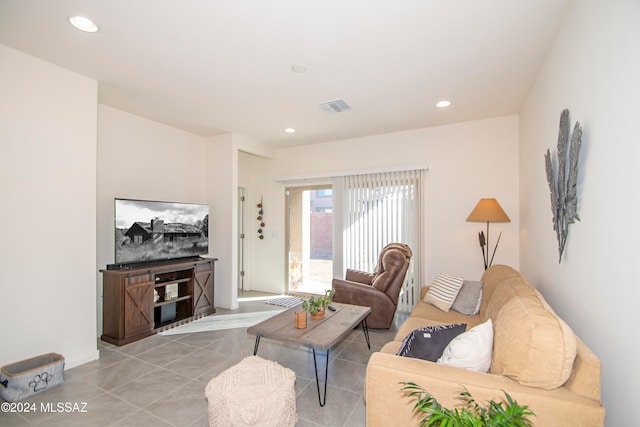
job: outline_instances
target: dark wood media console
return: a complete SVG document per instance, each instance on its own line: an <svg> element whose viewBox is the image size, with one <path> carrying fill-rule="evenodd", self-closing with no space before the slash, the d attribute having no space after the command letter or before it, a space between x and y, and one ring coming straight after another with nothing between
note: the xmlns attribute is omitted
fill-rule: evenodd
<svg viewBox="0 0 640 427"><path fill-rule="evenodd" d="M200 258L196 259L151 264L147 266L135 266L130 269L100 270L103 276L103 330L101 340L120 346L146 337L178 325L215 313L214 294L215 258ZM158 292L158 301L155 301L154 291Z"/></svg>

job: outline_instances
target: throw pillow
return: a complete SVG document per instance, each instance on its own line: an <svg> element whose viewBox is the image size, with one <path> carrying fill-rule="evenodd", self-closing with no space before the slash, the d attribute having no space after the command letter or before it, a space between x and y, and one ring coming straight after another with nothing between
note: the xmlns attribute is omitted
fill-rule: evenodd
<svg viewBox="0 0 640 427"><path fill-rule="evenodd" d="M466 324L461 324L430 326L416 329L409 334L403 341L397 355L402 356L422 359L436 362L452 339L461 334L466 330Z"/></svg>
<svg viewBox="0 0 640 427"><path fill-rule="evenodd" d="M472 281L464 280L461 288L451 307L451 309L470 316L478 314L482 295L482 281Z"/></svg>
<svg viewBox="0 0 640 427"><path fill-rule="evenodd" d="M492 362L493 334L492 320L488 319L487 321L454 338L444 350L442 355L436 363L481 372L488 372Z"/></svg>
<svg viewBox="0 0 640 427"><path fill-rule="evenodd" d="M434 280L429 290L425 296L424 301L432 304L442 310L448 312L460 289L463 283L463 278L459 277L442 274L439 274Z"/></svg>

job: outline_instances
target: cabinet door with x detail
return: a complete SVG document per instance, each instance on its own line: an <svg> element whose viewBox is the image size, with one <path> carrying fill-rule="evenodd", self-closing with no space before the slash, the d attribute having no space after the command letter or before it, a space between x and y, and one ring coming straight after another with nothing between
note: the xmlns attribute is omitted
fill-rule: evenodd
<svg viewBox="0 0 640 427"><path fill-rule="evenodd" d="M202 314L206 315L215 312L214 303L214 261L208 261L206 262L202 262L195 265L195 271L193 287L194 303L194 314Z"/></svg>
<svg viewBox="0 0 640 427"><path fill-rule="evenodd" d="M141 334L147 334L154 329L153 300L153 294L154 284L151 274L145 274L134 276L128 276L125 281L124 304L124 322L125 338L129 338Z"/></svg>

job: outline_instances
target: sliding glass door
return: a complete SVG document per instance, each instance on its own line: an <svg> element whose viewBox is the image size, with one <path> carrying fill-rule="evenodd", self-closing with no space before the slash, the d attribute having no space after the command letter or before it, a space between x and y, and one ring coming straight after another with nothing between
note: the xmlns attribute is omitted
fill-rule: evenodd
<svg viewBox="0 0 640 427"><path fill-rule="evenodd" d="M405 243L412 249L413 255L400 296L398 309L402 311L410 311L419 298L420 271L421 209L420 186L422 171L418 170L403 171L346 176L334 179L334 189L337 211L341 211L341 216L336 219L336 240L341 239L335 252L342 252L336 255L336 276L341 276L347 268L369 272L373 272L377 264L380 251L388 243Z"/></svg>
<svg viewBox="0 0 640 427"><path fill-rule="evenodd" d="M333 276L333 202L331 185L317 185L319 186L291 187L286 189L287 227L288 292L313 293L323 293L325 289L330 289Z"/></svg>

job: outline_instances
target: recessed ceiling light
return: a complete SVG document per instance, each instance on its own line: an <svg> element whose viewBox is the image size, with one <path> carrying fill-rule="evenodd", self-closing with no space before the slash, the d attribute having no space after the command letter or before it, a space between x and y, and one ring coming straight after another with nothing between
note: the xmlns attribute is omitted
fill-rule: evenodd
<svg viewBox="0 0 640 427"><path fill-rule="evenodd" d="M451 105L451 101L445 100L441 100L434 105L439 108L443 108L447 107Z"/></svg>
<svg viewBox="0 0 640 427"><path fill-rule="evenodd" d="M296 129L292 128L288 128L284 129L284 132L289 133L295 133L296 131Z"/></svg>
<svg viewBox="0 0 640 427"><path fill-rule="evenodd" d="M302 64L295 64L291 66L292 71L296 72L297 73L302 73L306 72L308 68L306 65Z"/></svg>
<svg viewBox="0 0 640 427"><path fill-rule="evenodd" d="M69 22L76 28L82 31L86 32L93 33L98 31L98 27L94 22L87 18L82 16L74 16L69 18Z"/></svg>

